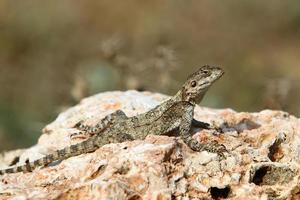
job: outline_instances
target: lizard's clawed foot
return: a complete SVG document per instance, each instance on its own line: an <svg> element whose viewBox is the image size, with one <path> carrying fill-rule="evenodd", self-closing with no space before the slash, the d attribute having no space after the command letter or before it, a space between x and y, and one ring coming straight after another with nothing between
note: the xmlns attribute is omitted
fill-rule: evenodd
<svg viewBox="0 0 300 200"><path fill-rule="evenodd" d="M78 138L82 139L83 137L83 139L88 138L88 134L85 132L80 131L80 132L71 133L70 136L71 139L78 139Z"/></svg>
<svg viewBox="0 0 300 200"><path fill-rule="evenodd" d="M228 152L228 151L224 145L222 144L217 143L216 141L212 141L212 142L206 144L204 150L208 151L209 152L216 153L223 159L225 159L224 152Z"/></svg>
<svg viewBox="0 0 300 200"><path fill-rule="evenodd" d="M81 121L80 121L73 126L75 128L79 130L79 132L74 133L69 136L73 139L74 138L80 138L84 137L84 138L92 136L98 133L103 129L99 128L99 125L93 126L89 126L84 124L82 119Z"/></svg>
<svg viewBox="0 0 300 200"><path fill-rule="evenodd" d="M225 146L221 144L219 144L215 141L210 142L205 144L199 142L195 140L193 140L189 143L188 144L189 146L192 150L197 151L207 151L212 153L216 153L223 159L225 159L224 152L228 152Z"/></svg>
<svg viewBox="0 0 300 200"><path fill-rule="evenodd" d="M86 125L85 126L83 122L85 121L81 120L80 121L76 123L73 127L74 128L75 128L82 131L87 131L89 128L90 127Z"/></svg>
<svg viewBox="0 0 300 200"><path fill-rule="evenodd" d="M214 124L209 124L209 127L206 129L213 130L219 133L223 133L223 132L222 128L217 126Z"/></svg>
<svg viewBox="0 0 300 200"><path fill-rule="evenodd" d="M83 124L83 120L80 120L80 121L76 123L76 124L72 127L77 129L80 131L78 132L72 133L70 136L71 139L83 138L87 138L88 134L87 132L88 128L89 127Z"/></svg>

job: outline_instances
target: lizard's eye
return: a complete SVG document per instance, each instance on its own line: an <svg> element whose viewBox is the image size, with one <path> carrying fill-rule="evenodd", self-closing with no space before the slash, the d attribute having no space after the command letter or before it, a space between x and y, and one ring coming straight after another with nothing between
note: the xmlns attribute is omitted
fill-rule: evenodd
<svg viewBox="0 0 300 200"><path fill-rule="evenodd" d="M191 87L196 87L197 84L196 81L192 81L191 83Z"/></svg>

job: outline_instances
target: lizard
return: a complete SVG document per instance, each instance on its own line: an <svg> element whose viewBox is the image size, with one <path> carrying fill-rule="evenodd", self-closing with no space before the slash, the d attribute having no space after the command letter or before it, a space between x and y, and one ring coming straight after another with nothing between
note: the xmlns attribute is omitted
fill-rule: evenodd
<svg viewBox="0 0 300 200"><path fill-rule="evenodd" d="M179 130L179 135L185 144L195 151L201 151L205 150L210 152L217 153L223 157L223 152L227 151L225 146L221 145L214 141L209 143L201 143L192 137L190 133L192 125L204 129L211 129L210 124L193 119L195 105L200 103L206 92L212 84L222 76L224 72L220 67L204 65L188 77L186 81L178 92L173 96L147 112L139 114L128 118L122 110L118 110L104 117L99 123L94 126L90 126L84 125L83 121L80 121L74 125L81 133L89 135L88 139L73 145L65 147L32 162L26 161L24 165L14 166L0 170L0 175L9 173L26 172L30 172L38 167L44 167L53 162L86 153L93 152L105 144L114 143L120 143L131 140L144 139L148 134L158 135L162 135L174 130Z"/></svg>

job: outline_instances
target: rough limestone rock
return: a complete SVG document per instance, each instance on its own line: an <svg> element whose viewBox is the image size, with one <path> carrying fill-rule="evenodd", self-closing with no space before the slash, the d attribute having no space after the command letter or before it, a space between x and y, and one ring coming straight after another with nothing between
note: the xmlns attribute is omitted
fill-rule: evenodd
<svg viewBox="0 0 300 200"><path fill-rule="evenodd" d="M299 171L300 167L300 120L284 112L265 110L258 113L238 113L229 109L219 110L197 107L195 114L196 119L217 125L222 128L223 134L210 130L193 130L195 138L201 142L216 141L226 146L229 152L225 154L226 159L222 160L215 154L206 152L192 152L178 137L149 135L146 139L106 145L92 153L85 154L54 163L47 167L35 170L30 173L19 173L0 176L0 199L132 199L236 199L300 199ZM25 150L6 153L1 157L0 164L1 168L13 163L23 164L28 158L32 161L63 147L83 141L83 138L70 139L70 135L78 130L71 127L80 120L85 120L87 124L92 125L108 114L117 109L122 109L129 117L146 111L160 103L167 96L145 92L128 91L126 92L109 92L96 95L82 100L80 104L71 108L60 114L56 120L45 127L37 145Z"/></svg>

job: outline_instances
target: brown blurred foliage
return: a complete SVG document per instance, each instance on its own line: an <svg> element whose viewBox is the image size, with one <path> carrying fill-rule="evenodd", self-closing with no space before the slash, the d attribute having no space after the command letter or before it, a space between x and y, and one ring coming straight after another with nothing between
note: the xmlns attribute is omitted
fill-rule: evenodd
<svg viewBox="0 0 300 200"><path fill-rule="evenodd" d="M258 111L265 108L280 109L299 115L300 59L300 2L296 0L252 1L229 0L224 2L213 0L193 0L189 1L175 0L140 1L136 0L120 1L103 0L79 1L74 0L48 1L29 0L23 1L0 0L0 150L32 145L41 132L41 128L55 118L63 109L76 103L84 97L101 91L135 89L173 94L184 80L195 68L204 64L215 64L223 66L227 74L211 90L201 105L215 107L228 107L241 111Z"/></svg>

